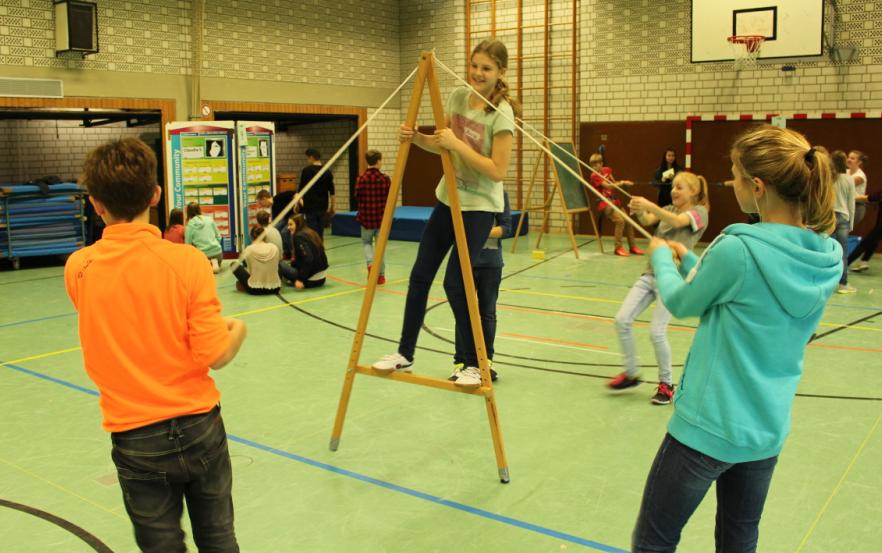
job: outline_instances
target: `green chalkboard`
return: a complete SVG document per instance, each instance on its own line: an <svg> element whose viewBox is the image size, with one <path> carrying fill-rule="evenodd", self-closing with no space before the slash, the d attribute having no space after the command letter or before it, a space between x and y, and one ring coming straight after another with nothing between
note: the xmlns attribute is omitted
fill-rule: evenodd
<svg viewBox="0 0 882 553"><path fill-rule="evenodd" d="M581 181L558 162L554 161L554 169L558 179L566 211L590 209L587 196ZM575 157L574 147L572 143L552 143L550 149L552 153L577 174L581 175L580 166Z"/></svg>

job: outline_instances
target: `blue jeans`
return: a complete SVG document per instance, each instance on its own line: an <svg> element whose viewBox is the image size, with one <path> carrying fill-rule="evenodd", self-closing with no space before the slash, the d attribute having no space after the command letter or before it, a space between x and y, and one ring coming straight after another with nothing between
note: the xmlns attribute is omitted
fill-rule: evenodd
<svg viewBox="0 0 882 553"><path fill-rule="evenodd" d="M477 267L473 269L480 316L487 357L492 360L494 353L494 345L496 329L496 306L503 267ZM465 332L471 335L471 328L462 328L457 324L455 331L455 348L454 363L464 363L463 348L463 338L460 332Z"/></svg>
<svg viewBox="0 0 882 553"><path fill-rule="evenodd" d="M835 215L836 217L836 225L834 235L835 239L839 242L842 247L843 253L843 270L842 275L839 281L840 285L846 285L848 278L848 240L850 223L847 215L842 213L837 212Z"/></svg>
<svg viewBox="0 0 882 553"><path fill-rule="evenodd" d="M716 482L717 509L715 533L716 553L751 553L756 551L758 539L758 527L776 462L778 456L758 461L735 463L728 463L717 460L688 447L666 434L649 473L636 526L632 538L632 553L651 553L674 552L680 539L682 529L706 494L712 482Z"/></svg>
<svg viewBox="0 0 882 553"><path fill-rule="evenodd" d="M365 255L367 265L369 266L373 263L374 251L374 242L377 238L380 229L368 229L364 227L361 227L361 238ZM385 275L385 258L381 263L379 275Z"/></svg>
<svg viewBox="0 0 882 553"><path fill-rule="evenodd" d="M423 233L410 277L401 336L398 352L409 359L413 359L418 336L423 324L430 288L440 266L448 252L451 251L444 278L444 287L458 328L471 328L462 274L456 246L450 208L439 201L432 212ZM470 260L473 264L477 259L495 222L495 213L479 211L463 211L462 215ZM474 340L470 331L462 335L463 359L468 366L477 366Z"/></svg>
<svg viewBox="0 0 882 553"><path fill-rule="evenodd" d="M651 274L643 274L629 291L615 318L615 324L621 346L625 371L629 378L635 378L638 373L636 350L632 331L633 323L640 314L655 300L656 304L650 324L650 338L653 344L659 368L659 381L672 385L671 348L666 335L668 325L672 316L663 304L657 290L655 277Z"/></svg>
<svg viewBox="0 0 882 553"><path fill-rule="evenodd" d="M239 552L235 535L232 496L232 473L226 435L219 406L207 413L174 418L140 428L112 434L112 458L116 467L126 509L133 524L137 544L144 553L173 553L186 551L181 521L184 498L187 504L194 540L200 552Z"/></svg>

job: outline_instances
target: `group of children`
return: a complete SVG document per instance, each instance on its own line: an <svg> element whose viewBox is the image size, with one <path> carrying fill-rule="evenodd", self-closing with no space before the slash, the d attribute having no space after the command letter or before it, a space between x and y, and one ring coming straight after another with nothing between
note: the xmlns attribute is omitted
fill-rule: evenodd
<svg viewBox="0 0 882 553"><path fill-rule="evenodd" d="M734 198L743 212L759 215L760 224L730 224L698 257L690 249L706 229L709 206L706 181L685 171L671 176L671 204L661 205L633 196L627 207L646 225L658 225L648 248L649 265L628 294L615 320L625 358L625 371L608 385L623 390L636 384L636 364L631 327L638 314L656 300L651 331L661 374L654 403L675 403L673 414L647 480L632 539L632 552L674 551L684 526L714 481L717 487L717 550L755 552L759 522L777 458L789 430L791 406L802 371L805 347L843 273L843 248L828 236L843 221L835 216L832 157L792 130L762 125L739 136L731 148ZM213 222L188 205L184 240L203 251L172 245L149 222L149 208L159 201L155 155L141 141L129 138L99 147L88 155L82 178L95 209L108 225L102 240L71 255L65 267L65 286L78 311L85 370L98 386L105 429L111 432L112 454L138 544L143 550L172 551L184 547L180 520L185 498L199 550L238 551L233 524L232 474L216 387L208 372L230 363L246 336L244 323L220 316L220 303L205 257L219 261L219 236ZM471 52L468 87L454 90L447 103L449 127L426 136L403 124L398 138L432 152L448 151L454 162L469 254L476 267L482 322L491 357L494 315L501 272L500 238L510 222L503 186L511 155L515 116L520 110L504 82L508 54L502 42L484 41ZM454 236L445 178L436 189L437 202L423 235L411 271L398 350L373 364L376 372L410 371L432 281L451 248L443 284L457 325L457 369L451 377L459 387L482 386ZM272 268L283 254L274 235L257 241L270 221L262 216L246 254L246 290L273 290ZM308 277L294 263L308 258L327 268L320 237L296 216L288 220L292 262L288 278L306 288L324 278L324 269ZM701 318L675 396L665 329L671 316ZM367 262L374 262L367 246L376 220L361 219ZM373 172L360 182L389 184ZM144 275L151 275L151 288L143 289ZM166 232L179 240L181 228Z"/></svg>

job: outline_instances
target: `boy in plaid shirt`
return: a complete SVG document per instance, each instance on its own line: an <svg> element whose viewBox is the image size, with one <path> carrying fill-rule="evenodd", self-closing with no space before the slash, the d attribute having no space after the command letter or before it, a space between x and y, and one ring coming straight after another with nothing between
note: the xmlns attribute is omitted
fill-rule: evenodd
<svg viewBox="0 0 882 553"><path fill-rule="evenodd" d="M373 245L380 227L391 183L390 177L380 171L382 164L382 154L376 150L368 150L365 156L369 168L357 178L355 190L358 209L356 220L361 224L361 234L367 265L369 271L373 260ZM378 284L385 284L384 270L386 261L382 261L380 269Z"/></svg>

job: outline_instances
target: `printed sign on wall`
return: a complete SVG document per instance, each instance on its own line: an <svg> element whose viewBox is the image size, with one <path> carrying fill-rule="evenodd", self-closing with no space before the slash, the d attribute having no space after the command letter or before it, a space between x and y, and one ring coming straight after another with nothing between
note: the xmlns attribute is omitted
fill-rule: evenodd
<svg viewBox="0 0 882 553"><path fill-rule="evenodd" d="M185 209L187 204L196 203L200 205L203 215L213 218L220 232L224 251L235 251L235 241L237 226L235 216L235 187L233 122L215 121L210 123L174 122L167 124L166 131L168 139L166 144L168 164L167 197L171 199L171 207Z"/></svg>

